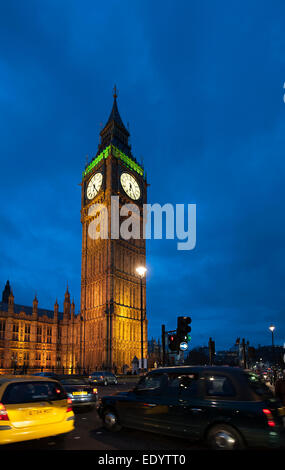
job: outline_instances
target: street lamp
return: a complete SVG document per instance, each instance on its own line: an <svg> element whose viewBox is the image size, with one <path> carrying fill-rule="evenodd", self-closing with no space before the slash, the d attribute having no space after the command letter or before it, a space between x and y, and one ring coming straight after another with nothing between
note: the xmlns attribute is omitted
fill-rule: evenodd
<svg viewBox="0 0 285 470"><path fill-rule="evenodd" d="M272 324L269 328L269 329L272 333L272 347L274 347L274 334L275 326L273 325Z"/></svg>
<svg viewBox="0 0 285 470"><path fill-rule="evenodd" d="M270 325L269 330L271 331L272 335L272 344L273 360L275 364L275 356L274 341L274 333L275 327L274 325Z"/></svg>
<svg viewBox="0 0 285 470"><path fill-rule="evenodd" d="M141 301L141 369L145 368L144 367L144 360L143 355L144 357L143 340L143 323L144 319L143 310L143 279L146 273L147 269L143 266L140 266L136 268L136 271L140 277L140 281Z"/></svg>

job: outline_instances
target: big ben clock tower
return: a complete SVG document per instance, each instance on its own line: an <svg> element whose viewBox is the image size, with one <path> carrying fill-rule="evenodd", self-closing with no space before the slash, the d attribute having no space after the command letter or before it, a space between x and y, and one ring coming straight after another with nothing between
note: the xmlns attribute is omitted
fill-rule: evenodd
<svg viewBox="0 0 285 470"><path fill-rule="evenodd" d="M141 357L141 340L143 332L143 356L147 356L146 281L142 283L135 269L139 266L145 266L146 258L145 240L143 236L143 205L147 200L147 184L143 168L133 156L128 142L129 132L125 127L118 111L116 89L114 89L114 99L112 111L106 124L100 133L101 140L96 154L83 173L81 211L82 233L81 299L81 338L81 366L90 371L103 368L121 371L124 366L131 368L133 359ZM127 204L135 204L138 210L137 215L141 229L139 238L122 237L120 233L112 237L111 224L111 208L116 198L118 210ZM90 237L90 225L95 216L90 214L90 208L96 203L106 207L108 212L108 236L99 238ZM119 216L119 221L125 219Z"/></svg>

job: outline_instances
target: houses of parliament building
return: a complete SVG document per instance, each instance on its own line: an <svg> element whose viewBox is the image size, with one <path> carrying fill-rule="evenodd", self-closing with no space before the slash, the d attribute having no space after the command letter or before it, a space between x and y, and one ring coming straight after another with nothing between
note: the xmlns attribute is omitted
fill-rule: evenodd
<svg viewBox="0 0 285 470"><path fill-rule="evenodd" d="M44 371L49 370L69 372L99 370L103 368L120 372L132 369L132 364L147 355L146 281L137 274L136 267L146 265L146 249L143 235L139 238L124 239L120 234L116 237L102 238L90 237L90 225L96 217L89 209L96 203L103 205L110 211L112 196L117 196L120 208L125 204L137 204L141 227L143 227L143 205L147 200L147 184L144 169L133 156L129 142L129 134L119 114L115 88L113 107L107 123L100 133L100 142L96 155L83 171L81 185L82 260L81 265L81 298L80 313L76 314L74 302L70 300L68 286L64 296L63 309L59 310L59 305L56 299L54 310L40 309L36 295L31 306L23 306L14 302L13 286L7 281L0 304L0 373L19 369Z"/></svg>

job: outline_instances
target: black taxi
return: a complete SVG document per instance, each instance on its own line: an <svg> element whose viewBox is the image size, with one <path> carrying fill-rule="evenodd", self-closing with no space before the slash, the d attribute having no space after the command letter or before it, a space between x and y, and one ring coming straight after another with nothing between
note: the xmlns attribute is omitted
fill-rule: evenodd
<svg viewBox="0 0 285 470"><path fill-rule="evenodd" d="M269 388L254 374L239 368L210 366L181 366L156 369L143 376L132 390L103 397L98 408L98 413L107 429L113 431L119 431L123 426L168 435L184 437L193 440L205 440L210 448L230 450L248 447L283 447L285 443L285 408L273 395Z"/></svg>

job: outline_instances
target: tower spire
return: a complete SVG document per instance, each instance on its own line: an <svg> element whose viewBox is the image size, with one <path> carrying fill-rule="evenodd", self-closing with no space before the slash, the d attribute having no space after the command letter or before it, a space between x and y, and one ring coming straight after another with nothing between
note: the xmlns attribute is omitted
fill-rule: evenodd
<svg viewBox="0 0 285 470"><path fill-rule="evenodd" d="M115 83L113 90L114 93L113 94L114 99L116 100L117 96L118 96L117 93L118 89L117 91L117 88Z"/></svg>
<svg viewBox="0 0 285 470"><path fill-rule="evenodd" d="M64 306L64 314L65 314L69 315L70 313L70 294L68 288L68 284L67 282L67 287L65 295Z"/></svg>
<svg viewBox="0 0 285 470"><path fill-rule="evenodd" d="M130 135L121 118L118 108L117 102L118 90L116 85L114 85L113 92L113 97L114 99L112 109L106 124L100 132L101 141L99 145L97 155L110 145L113 145L121 150L125 153L131 156L131 148L128 142L128 139Z"/></svg>
<svg viewBox="0 0 285 470"><path fill-rule="evenodd" d="M4 291L3 290L2 297L2 302L4 303L8 303L10 294L12 290L10 285L9 280L7 280Z"/></svg>
<svg viewBox="0 0 285 470"><path fill-rule="evenodd" d="M127 138L129 135L129 133L124 124L119 113L118 107L117 104L118 91L116 85L114 85L113 92L113 96L114 100L112 110L108 120L104 128L101 132L100 134L111 124L114 126L119 126L120 130L127 134Z"/></svg>

